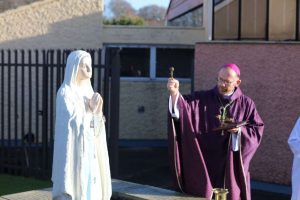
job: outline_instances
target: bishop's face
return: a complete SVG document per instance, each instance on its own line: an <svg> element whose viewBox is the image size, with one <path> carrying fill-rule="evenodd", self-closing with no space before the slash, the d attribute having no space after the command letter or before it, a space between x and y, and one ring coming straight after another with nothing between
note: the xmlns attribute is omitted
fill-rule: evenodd
<svg viewBox="0 0 300 200"><path fill-rule="evenodd" d="M78 65L77 80L81 81L80 80L90 79L92 77L92 73L91 60L89 57L83 57L80 62L79 67Z"/></svg>
<svg viewBox="0 0 300 200"><path fill-rule="evenodd" d="M241 82L241 81L237 75L232 69L228 68L222 68L219 72L217 82L218 89L220 94L223 95L227 95L233 93L236 87L238 87Z"/></svg>

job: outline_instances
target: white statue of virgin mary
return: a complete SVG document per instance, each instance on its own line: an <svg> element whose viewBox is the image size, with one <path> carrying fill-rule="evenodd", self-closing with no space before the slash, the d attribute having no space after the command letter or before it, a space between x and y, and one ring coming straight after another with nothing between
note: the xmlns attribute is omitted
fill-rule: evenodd
<svg viewBox="0 0 300 200"><path fill-rule="evenodd" d="M57 93L56 102L56 116L52 178L53 186L52 197L56 200L68 199L77 200L109 200L112 192L108 153L106 141L105 124L102 109L103 101L99 93L95 93L91 85L90 79L92 75L91 58L90 54L82 50L78 50L70 53L68 57L65 73L64 80Z"/></svg>

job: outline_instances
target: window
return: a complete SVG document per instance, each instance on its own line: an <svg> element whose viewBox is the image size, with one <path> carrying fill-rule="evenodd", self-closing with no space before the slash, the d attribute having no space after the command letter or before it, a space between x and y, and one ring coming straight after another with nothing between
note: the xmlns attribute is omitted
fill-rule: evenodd
<svg viewBox="0 0 300 200"><path fill-rule="evenodd" d="M184 49L178 48L174 49L168 48L157 48L156 53L157 57L156 66L156 76L159 77L169 77L169 69L170 67L174 67L174 77L183 78L191 78L191 70L193 69L194 59L194 49Z"/></svg>
<svg viewBox="0 0 300 200"><path fill-rule="evenodd" d="M126 77L149 77L150 61L149 63L150 57L150 49L148 48L123 48L120 52L121 73L121 76Z"/></svg>
<svg viewBox="0 0 300 200"><path fill-rule="evenodd" d="M216 5L224 1L225 0L215 0L215 5Z"/></svg>
<svg viewBox="0 0 300 200"><path fill-rule="evenodd" d="M168 26L176 26L193 27L202 27L203 25L203 7L201 6L202 7L197 7L197 8L190 11L185 14L175 18L167 22Z"/></svg>
<svg viewBox="0 0 300 200"><path fill-rule="evenodd" d="M120 55L120 64L121 69L120 73L121 77L125 78L140 80L146 80L160 78L168 78L170 75L169 67L174 67L174 77L179 78L184 78L188 79L191 78L193 66L194 66L194 50L193 46L159 46L143 45L139 46L121 45L108 45L106 50L108 53L110 49L118 48ZM108 59L113 59L110 55Z"/></svg>

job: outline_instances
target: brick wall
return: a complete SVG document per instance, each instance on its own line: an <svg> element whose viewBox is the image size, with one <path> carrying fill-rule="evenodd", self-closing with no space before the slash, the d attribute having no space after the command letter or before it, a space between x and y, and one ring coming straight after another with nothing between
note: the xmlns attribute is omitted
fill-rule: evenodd
<svg viewBox="0 0 300 200"><path fill-rule="evenodd" d="M123 80L125 81L121 81L120 96L120 139L167 139L167 120L168 102L169 94L166 87L167 80L163 81L127 81ZM190 83L184 82L180 82L180 90L182 94L190 93Z"/></svg>
<svg viewBox="0 0 300 200"><path fill-rule="evenodd" d="M241 88L243 92L254 100L261 116L265 123L265 131L261 145L254 157L250 167L252 179L276 183L289 184L290 180L292 160L292 154L287 144L287 140L296 120L300 114L300 92L299 88L300 84L300 69L299 65L300 61L300 43L240 43L236 42L220 43L216 42L214 43L200 43L196 45L195 56L195 89L207 89L215 86L215 80L219 67L225 63L237 63L241 70L241 77L242 81Z"/></svg>

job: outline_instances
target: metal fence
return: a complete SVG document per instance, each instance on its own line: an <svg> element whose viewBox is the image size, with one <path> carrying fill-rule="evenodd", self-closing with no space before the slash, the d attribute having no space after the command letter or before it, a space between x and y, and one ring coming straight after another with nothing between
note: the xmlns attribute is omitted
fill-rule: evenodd
<svg viewBox="0 0 300 200"><path fill-rule="evenodd" d="M52 163L55 114L55 105L56 93L63 80L66 59L71 50L0 50L0 151L0 173L5 173L17 175L29 176L48 179L51 175ZM93 72L92 83L94 90L100 92L104 100L104 114L110 119L110 101L116 104L118 96L110 94L111 88L118 91L119 83L119 78L111 75L114 70L110 70L114 64L114 50L110 51L110 63L101 66L101 50L86 50L91 54L93 66ZM118 122L118 106L114 106L113 116L116 122ZM110 127L113 127L108 119L107 133L110 134ZM109 142L116 146L118 144L110 138ZM111 136L117 140L118 134L112 133ZM115 80L116 84L112 84L110 80ZM118 127L118 123L114 125ZM115 69L120 69L116 66Z"/></svg>

